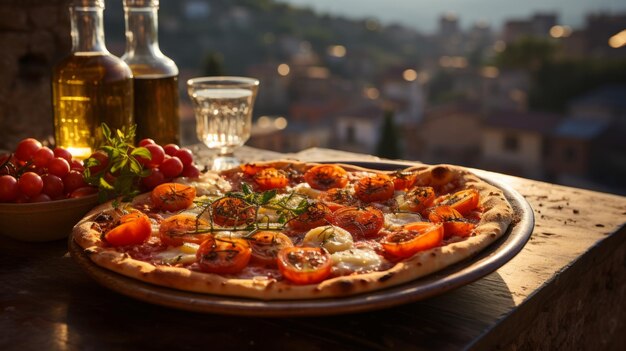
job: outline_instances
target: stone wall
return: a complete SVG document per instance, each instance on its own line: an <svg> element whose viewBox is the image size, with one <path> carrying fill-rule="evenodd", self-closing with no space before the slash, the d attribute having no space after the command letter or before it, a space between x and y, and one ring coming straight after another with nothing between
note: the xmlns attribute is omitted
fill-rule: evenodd
<svg viewBox="0 0 626 351"><path fill-rule="evenodd" d="M40 140L51 139L53 133L51 91L51 76L53 65L70 52L71 46L69 16L67 0L0 0L0 149L13 149L17 142L24 137L34 137Z"/></svg>

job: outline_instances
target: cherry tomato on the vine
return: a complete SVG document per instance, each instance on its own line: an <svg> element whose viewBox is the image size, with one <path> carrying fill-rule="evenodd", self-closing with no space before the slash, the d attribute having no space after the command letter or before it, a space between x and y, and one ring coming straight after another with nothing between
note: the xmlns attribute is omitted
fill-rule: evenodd
<svg viewBox="0 0 626 351"><path fill-rule="evenodd" d="M0 202L9 202L13 201L18 198L19 193L19 189L17 179L10 175L0 175Z"/></svg>
<svg viewBox="0 0 626 351"><path fill-rule="evenodd" d="M17 146L15 151L15 155L18 160L26 162L31 160L37 151L41 149L42 145L39 141L33 138L26 138L19 142Z"/></svg>
<svg viewBox="0 0 626 351"><path fill-rule="evenodd" d="M27 172L22 174L18 180L18 186L21 192L26 195L30 197L34 197L40 194L43 188L43 181L39 175L33 172Z"/></svg>

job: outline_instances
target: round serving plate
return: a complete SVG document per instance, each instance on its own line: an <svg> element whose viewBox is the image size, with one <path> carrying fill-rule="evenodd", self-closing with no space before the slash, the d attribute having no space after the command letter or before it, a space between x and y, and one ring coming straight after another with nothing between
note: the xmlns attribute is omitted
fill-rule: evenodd
<svg viewBox="0 0 626 351"><path fill-rule="evenodd" d="M100 284L121 294L150 303L185 310L208 313L235 315L272 317L315 316L351 313L380 309L425 299L471 283L493 272L510 260L524 247L532 232L534 225L533 211L522 195L507 185L496 181L487 174L480 173L480 178L501 189L514 210L514 220L502 237L477 255L429 275L404 284L382 290L347 297L301 300L280 300L264 301L245 298L203 294L172 289L138 281L97 266L70 237L69 248L71 255L83 270ZM348 162L335 162L344 163L379 170L392 170L405 168L416 164L389 162Z"/></svg>

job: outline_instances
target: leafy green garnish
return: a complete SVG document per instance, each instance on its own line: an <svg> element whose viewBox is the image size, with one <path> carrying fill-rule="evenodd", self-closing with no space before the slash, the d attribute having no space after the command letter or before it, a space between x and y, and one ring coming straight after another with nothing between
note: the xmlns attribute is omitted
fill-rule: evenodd
<svg viewBox="0 0 626 351"><path fill-rule="evenodd" d="M92 175L90 167L100 166L100 162L97 158L91 157L84 161L85 170L84 175L85 181L89 184L99 188L99 200L102 202L113 199L115 208L119 205L119 201L128 202L140 192L140 182L142 177L146 177L150 174L150 170L144 168L137 158L151 159L151 155L149 150L143 147L135 147L134 144L136 125L119 129L113 134L108 126L103 123L102 130L105 140L104 144L99 149L108 155L108 161L107 166Z"/></svg>

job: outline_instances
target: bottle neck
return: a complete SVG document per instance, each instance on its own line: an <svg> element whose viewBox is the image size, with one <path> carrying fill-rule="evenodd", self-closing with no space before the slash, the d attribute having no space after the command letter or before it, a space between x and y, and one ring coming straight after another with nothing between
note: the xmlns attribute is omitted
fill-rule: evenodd
<svg viewBox="0 0 626 351"><path fill-rule="evenodd" d="M142 56L162 56L158 43L158 22L157 7L125 7L126 36L126 50L125 57Z"/></svg>
<svg viewBox="0 0 626 351"><path fill-rule="evenodd" d="M89 52L95 52L108 53L105 45L105 41L103 19L103 8L99 7L70 7L71 23L72 53Z"/></svg>

